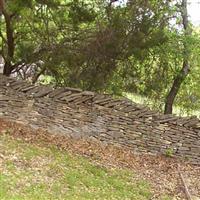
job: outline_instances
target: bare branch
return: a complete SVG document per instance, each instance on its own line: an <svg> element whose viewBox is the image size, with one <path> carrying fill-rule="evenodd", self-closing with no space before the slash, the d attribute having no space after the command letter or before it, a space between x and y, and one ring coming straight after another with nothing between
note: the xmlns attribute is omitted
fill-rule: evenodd
<svg viewBox="0 0 200 200"><path fill-rule="evenodd" d="M179 174L184 187L184 192L185 190L186 197L188 200L192 200L192 198L188 188L185 180L182 174L180 169L180 165L178 165L178 172Z"/></svg>

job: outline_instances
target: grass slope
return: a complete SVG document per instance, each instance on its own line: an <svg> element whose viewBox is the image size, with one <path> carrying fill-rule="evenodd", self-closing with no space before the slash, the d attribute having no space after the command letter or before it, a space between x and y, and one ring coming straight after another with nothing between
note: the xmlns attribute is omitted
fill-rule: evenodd
<svg viewBox="0 0 200 200"><path fill-rule="evenodd" d="M66 200L85 199L89 200L92 199L115 200L119 199L144 200L150 199L151 194L149 185L143 181L134 181L134 176L131 171L101 167L96 165L85 158L62 151L54 147L47 147L43 145L30 144L22 141L21 139L17 140L6 134L0 134L0 200L7 200L51 200L68 199Z"/></svg>

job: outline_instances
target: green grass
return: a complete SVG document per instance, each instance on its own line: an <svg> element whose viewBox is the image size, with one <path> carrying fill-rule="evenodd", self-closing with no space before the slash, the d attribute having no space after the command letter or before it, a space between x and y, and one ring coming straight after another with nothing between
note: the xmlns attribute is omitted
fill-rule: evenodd
<svg viewBox="0 0 200 200"><path fill-rule="evenodd" d="M135 181L133 172L128 170L122 170L118 169L101 167L94 164L94 163L83 157L71 154L53 147L47 147L40 145L26 143L20 140L15 140L10 136L6 134L0 134L0 200L59 200L63 199L72 200L78 199L79 200L92 200L96 199L107 200L127 199L136 200L145 200L150 199L151 193L149 184L144 181Z"/></svg>
<svg viewBox="0 0 200 200"><path fill-rule="evenodd" d="M172 200L172 197L166 196L164 196L160 199L163 200Z"/></svg>

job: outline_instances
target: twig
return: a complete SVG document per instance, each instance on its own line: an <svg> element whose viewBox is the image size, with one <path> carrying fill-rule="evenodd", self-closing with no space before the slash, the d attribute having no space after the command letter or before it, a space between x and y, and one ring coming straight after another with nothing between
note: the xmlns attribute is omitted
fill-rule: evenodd
<svg viewBox="0 0 200 200"><path fill-rule="evenodd" d="M3 159L5 159L5 156L1 154L0 153L0 158Z"/></svg>
<svg viewBox="0 0 200 200"><path fill-rule="evenodd" d="M186 197L188 200L192 200L192 199L191 195L187 186L184 178L180 170L180 166L178 163L178 171L182 182L184 187L184 191L186 195Z"/></svg>

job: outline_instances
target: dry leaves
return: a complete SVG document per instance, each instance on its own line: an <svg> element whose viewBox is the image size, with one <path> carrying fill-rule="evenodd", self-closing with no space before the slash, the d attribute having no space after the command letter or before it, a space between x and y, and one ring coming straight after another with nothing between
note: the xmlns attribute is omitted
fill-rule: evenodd
<svg viewBox="0 0 200 200"><path fill-rule="evenodd" d="M195 166L185 162L172 158L168 158L164 156L142 155L135 155L128 149L123 148L111 145L103 144L99 141L95 140L81 139L78 140L61 135L54 135L40 129L36 130L22 124L19 124L1 119L0 120L0 133L4 133L12 135L12 137L22 139L27 142L31 143L35 143L38 145L45 145L49 146L56 145L58 148L66 150L74 154L77 154L85 156L89 158L94 162L107 167L127 168L132 169L136 179L145 179L151 183L154 196L152 199L159 199L163 194L167 194L175 199L179 199L182 200L186 199L183 186L177 168L178 164L180 165L180 169L183 174L188 186L189 190L191 194L195 200L200 199L200 166Z"/></svg>

